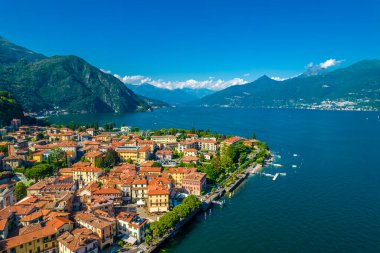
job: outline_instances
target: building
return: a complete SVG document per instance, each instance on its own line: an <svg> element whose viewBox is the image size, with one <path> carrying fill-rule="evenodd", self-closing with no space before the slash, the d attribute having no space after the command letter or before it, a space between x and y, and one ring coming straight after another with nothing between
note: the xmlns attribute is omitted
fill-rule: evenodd
<svg viewBox="0 0 380 253"><path fill-rule="evenodd" d="M93 192L94 197L95 196L107 198L113 200L115 205L121 205L122 203L122 192L120 189L108 188L103 188Z"/></svg>
<svg viewBox="0 0 380 253"><path fill-rule="evenodd" d="M3 170L13 170L11 169L22 167L25 161L23 156L15 155L10 155L12 156L5 157L2 162L3 164Z"/></svg>
<svg viewBox="0 0 380 253"><path fill-rule="evenodd" d="M185 149L197 149L198 147L198 142L194 140L189 140L191 141L183 141L178 143L177 146L177 150L180 152L184 152Z"/></svg>
<svg viewBox="0 0 380 253"><path fill-rule="evenodd" d="M88 152L84 155L87 160L93 165L95 165L95 162L97 158L101 158L103 154L104 153L97 151L93 151L95 152Z"/></svg>
<svg viewBox="0 0 380 253"><path fill-rule="evenodd" d="M114 236L116 236L116 219L90 213L79 213L75 215L75 221L81 226L91 230L93 232L100 238L100 243L99 245L102 250L105 246L113 244L114 240Z"/></svg>
<svg viewBox="0 0 380 253"><path fill-rule="evenodd" d="M158 159L162 161L168 161L172 160L173 152L170 150L158 150L156 153L156 155L157 159Z"/></svg>
<svg viewBox="0 0 380 253"><path fill-rule="evenodd" d="M177 140L176 136L172 135L165 135L163 136L151 136L151 140L158 143L165 143L176 142Z"/></svg>
<svg viewBox="0 0 380 253"><path fill-rule="evenodd" d="M98 241L101 239L89 229L85 228L78 228L70 232L65 232L57 238L59 251L61 253L98 253Z"/></svg>
<svg viewBox="0 0 380 253"><path fill-rule="evenodd" d="M6 182L8 183L0 184L0 210L8 206L12 205L16 203L16 198L14 194L15 182Z"/></svg>
<svg viewBox="0 0 380 253"><path fill-rule="evenodd" d="M185 156L181 158L181 161L185 163L192 163L197 164L199 162L199 158L195 156Z"/></svg>
<svg viewBox="0 0 380 253"><path fill-rule="evenodd" d="M53 253L58 253L58 246L57 237L61 234L67 231L71 230L71 225L70 221L65 218L60 217L56 217L51 219L46 222L39 223L35 224L25 227L19 231L19 235L11 237L5 240L0 241L0 251L10 253L32 253L36 252Z"/></svg>
<svg viewBox="0 0 380 253"><path fill-rule="evenodd" d="M116 151L119 155L121 159L121 160L126 161L130 159L134 162L140 163L149 159L151 151L149 146L139 147L141 146L120 146L115 149Z"/></svg>
<svg viewBox="0 0 380 253"><path fill-rule="evenodd" d="M162 168L160 167L141 167L139 171L139 175L160 175L162 171Z"/></svg>
<svg viewBox="0 0 380 253"><path fill-rule="evenodd" d="M198 150L194 148L186 148L188 149L184 149L184 156L191 156L196 157L198 154Z"/></svg>
<svg viewBox="0 0 380 253"><path fill-rule="evenodd" d="M144 218L141 218L137 213L129 212L120 212L116 217L117 223L117 227L118 235L122 235L127 236L133 238L128 238L127 240L133 244L136 241L140 243L144 240L145 232L145 231L148 226L148 220Z"/></svg>
<svg viewBox="0 0 380 253"><path fill-rule="evenodd" d="M203 151L216 152L217 150L217 141L212 139L200 139L202 140L198 140L198 144L201 150Z"/></svg>
<svg viewBox="0 0 380 253"><path fill-rule="evenodd" d="M93 167L74 167L73 169L72 167L73 176L73 180L77 180L86 184L92 181L98 181L99 178L102 174L103 176L103 170L99 168Z"/></svg>
<svg viewBox="0 0 380 253"><path fill-rule="evenodd" d="M197 172L193 172L193 173L186 174L183 178L182 183L182 187L188 192L186 193L192 194L198 196L200 196L203 190L205 189L206 185L206 173Z"/></svg>
<svg viewBox="0 0 380 253"><path fill-rule="evenodd" d="M228 147L228 146L236 144L238 141L242 140L242 138L237 136L229 138L228 138L221 142L221 149L222 151Z"/></svg>
<svg viewBox="0 0 380 253"><path fill-rule="evenodd" d="M137 179L132 182L132 200L136 202L139 205L145 205L145 201L147 197L147 191L148 191L147 187L148 183L147 180L143 179Z"/></svg>
<svg viewBox="0 0 380 253"><path fill-rule="evenodd" d="M19 119L12 119L11 124L12 129L14 130L18 130L18 129L21 125L21 120Z"/></svg>
<svg viewBox="0 0 380 253"><path fill-rule="evenodd" d="M163 173L163 174L171 177L172 178L174 183L174 187L178 188L182 188L182 182L185 175L196 171L196 168L192 168L180 167L178 168L170 168Z"/></svg>
<svg viewBox="0 0 380 253"><path fill-rule="evenodd" d="M169 210L169 196L170 192L168 186L163 184L149 184L148 187L148 201L147 205L148 207L148 211L152 213L161 212L168 212Z"/></svg>

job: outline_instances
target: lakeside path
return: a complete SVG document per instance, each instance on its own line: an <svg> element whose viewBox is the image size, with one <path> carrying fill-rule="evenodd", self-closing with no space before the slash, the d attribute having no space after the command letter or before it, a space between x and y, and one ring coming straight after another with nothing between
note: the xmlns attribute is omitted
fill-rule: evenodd
<svg viewBox="0 0 380 253"><path fill-rule="evenodd" d="M252 164L243 170L236 179L231 185L226 187L222 187L215 191L215 193L205 198L200 198L202 202L201 207L196 210L192 212L185 218L180 221L176 226L176 227L170 230L163 236L155 242L149 245L144 242L138 247L148 253L156 252L170 239L174 238L177 233L180 232L180 229L195 217L199 213L208 209L212 207L214 201L216 201L222 197L223 197L226 192L231 192L235 190L244 180L248 178L248 175L252 174L253 175L258 174L267 167L270 166L273 161L273 156L272 154L265 160L264 165L258 164Z"/></svg>

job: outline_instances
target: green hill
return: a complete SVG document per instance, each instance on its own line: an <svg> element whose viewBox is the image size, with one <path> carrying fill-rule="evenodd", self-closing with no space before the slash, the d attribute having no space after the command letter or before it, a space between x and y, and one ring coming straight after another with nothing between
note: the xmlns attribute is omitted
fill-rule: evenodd
<svg viewBox="0 0 380 253"><path fill-rule="evenodd" d="M380 60L364 60L347 67L317 75L309 76L304 75L283 81L275 81L266 76L263 76L255 81L244 85L230 87L198 100L195 104L203 106L246 107L275 108L300 108L323 109L373 110L380 110Z"/></svg>
<svg viewBox="0 0 380 253"><path fill-rule="evenodd" d="M14 118L16 118L20 119L24 118L22 107L20 104L18 104L10 93L6 91L0 91L0 124L4 126L5 125L9 125L10 121Z"/></svg>
<svg viewBox="0 0 380 253"><path fill-rule="evenodd" d="M80 112L84 113L97 112L119 112L144 111L151 108L146 102L137 96L130 90L119 80L113 76L102 71L76 56L60 56L46 57L16 45L0 37L0 90L6 90L12 93L15 97L22 105L25 111L32 112L37 112L49 110L61 110L71 112Z"/></svg>

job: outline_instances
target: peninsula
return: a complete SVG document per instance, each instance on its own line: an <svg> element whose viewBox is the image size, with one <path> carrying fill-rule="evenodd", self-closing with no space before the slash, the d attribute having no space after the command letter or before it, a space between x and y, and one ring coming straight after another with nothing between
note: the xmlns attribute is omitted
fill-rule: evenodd
<svg viewBox="0 0 380 253"><path fill-rule="evenodd" d="M59 125L40 126L36 125L26 125L19 119L12 119L9 126L1 129L0 156L1 167L0 182L1 193L0 212L0 251L5 252L24 252L24 250L50 252L99 252L107 249L114 252L127 250L151 252L157 249L167 239L175 235L180 228L199 212L208 208L214 203L223 203L217 201L224 193L232 191L246 176L254 168L259 169L272 156L265 142L258 141L254 134L249 138L230 136L207 130L162 129L156 130L141 130L136 127L122 126L116 127L114 123L81 125L71 121L67 126Z"/></svg>

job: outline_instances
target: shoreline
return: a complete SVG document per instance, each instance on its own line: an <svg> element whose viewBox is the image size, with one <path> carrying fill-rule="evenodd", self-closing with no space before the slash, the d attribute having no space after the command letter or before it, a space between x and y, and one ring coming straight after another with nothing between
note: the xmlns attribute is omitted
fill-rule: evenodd
<svg viewBox="0 0 380 253"><path fill-rule="evenodd" d="M274 160L274 156L271 152L270 155L264 162L263 165L259 164L252 165L245 168L243 172L239 174L238 178L229 186L226 186L217 190L218 191L204 201L202 200L201 207L196 210L192 212L185 218L173 229L168 233L161 237L160 240L153 244L148 245L144 242L143 244L144 252L150 253L157 252L167 243L169 239L173 239L180 231L181 228L186 225L196 216L201 212L204 212L211 208L216 204L212 202L218 201L221 198L227 193L231 193L238 188L241 184L243 182L249 178L249 175L255 175L259 173L272 164Z"/></svg>

